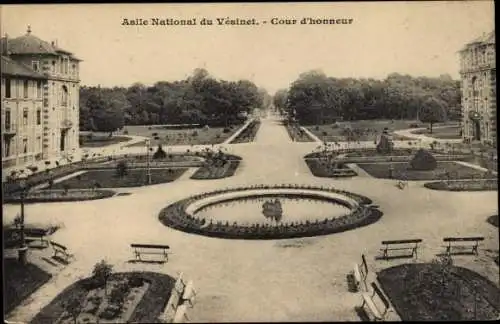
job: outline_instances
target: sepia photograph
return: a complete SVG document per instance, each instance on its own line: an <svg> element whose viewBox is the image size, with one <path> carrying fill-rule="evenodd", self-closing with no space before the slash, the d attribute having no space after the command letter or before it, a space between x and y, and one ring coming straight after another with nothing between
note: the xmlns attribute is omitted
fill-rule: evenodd
<svg viewBox="0 0 500 324"><path fill-rule="evenodd" d="M29 324L281 322L442 321L475 321L500 320L500 298L495 20L494 1L382 1L235 3L0 4L2 187L2 294L4 323Z"/></svg>

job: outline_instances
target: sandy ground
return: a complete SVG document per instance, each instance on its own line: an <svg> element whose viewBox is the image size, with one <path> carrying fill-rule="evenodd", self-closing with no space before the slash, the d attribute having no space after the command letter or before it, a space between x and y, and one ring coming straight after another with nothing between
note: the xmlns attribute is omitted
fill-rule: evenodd
<svg viewBox="0 0 500 324"><path fill-rule="evenodd" d="M193 280L198 293L195 307L188 312L189 319L196 322L273 321L359 321L353 307L361 305L360 294L348 292L346 278L354 263L359 262L362 252L366 255L369 268L369 280L374 280L375 272L404 261L376 261L383 239L420 238L424 240L419 256L419 261L429 261L444 250L442 237L458 235L468 236L478 234L487 238L480 248L480 256L456 258L456 264L469 267L485 275L498 284L499 280L498 268L488 256L486 249L498 249L498 229L485 221L489 216L497 213L497 192L439 192L423 188L423 182L411 182L406 190L397 189L393 181L362 176L349 179L314 178L301 157L317 147L318 143L292 143L283 127L272 118L263 120L255 142L225 146L228 152L240 155L244 159L233 177L219 180L192 180L185 176L171 183L139 188L126 188L132 195L86 202L33 204L26 206L27 222L64 224L63 228L54 234L54 240L67 245L77 258L7 316L9 320L27 322L63 289L76 280L90 275L93 265L102 259L108 260L117 271L136 269L160 272L175 276L182 271L185 278ZM377 223L358 229L328 236L294 240L250 241L217 239L183 233L161 225L158 219L158 212L167 205L181 198L209 190L253 184L275 184L292 183L328 186L358 193L372 198L385 214ZM169 262L163 265L139 264L127 263L133 258L130 243L162 243L170 245L172 252ZM4 204L4 222L11 220L19 210L19 206ZM285 247L285 242L294 242L296 247ZM389 319L398 319L396 313L389 313Z"/></svg>

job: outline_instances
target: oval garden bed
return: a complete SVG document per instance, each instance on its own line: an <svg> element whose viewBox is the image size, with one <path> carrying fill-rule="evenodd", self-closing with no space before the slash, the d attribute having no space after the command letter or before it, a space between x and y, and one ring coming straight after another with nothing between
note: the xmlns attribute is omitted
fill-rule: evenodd
<svg viewBox="0 0 500 324"><path fill-rule="evenodd" d="M345 163L341 162L333 162L329 163L318 158L314 159L304 159L309 168L312 174L317 177L342 178L347 178L357 176L356 172L348 167Z"/></svg>
<svg viewBox="0 0 500 324"><path fill-rule="evenodd" d="M477 180L463 180L447 181L443 181L429 182L424 184L424 187L435 190L452 191L494 191L498 190L498 179L479 179Z"/></svg>
<svg viewBox="0 0 500 324"><path fill-rule="evenodd" d="M477 273L465 268L435 263L422 263L420 264L405 264L385 269L377 274L377 278L386 294L389 298L395 309L403 321L440 321L481 320L493 320L497 318L500 310L500 290L495 284Z"/></svg>
<svg viewBox="0 0 500 324"><path fill-rule="evenodd" d="M281 186L256 186L221 190L202 194L184 199L168 206L160 212L159 219L164 225L184 232L219 238L256 240L263 239L281 239L305 237L309 237L336 233L368 225L378 220L383 215L380 211L367 205L373 203L369 198L352 193L340 190L311 187L303 187L291 185L283 185ZM274 194L281 189L287 189L296 190L296 192L287 194L281 193L280 195L287 198L295 198L299 192L308 191L305 198L311 198L311 194L320 194L324 196L330 193L343 196L350 201L355 201L354 205L350 204L351 212L344 216L288 223L277 223L273 225L263 225L258 223L250 225L235 222L231 224L219 221L215 222L198 217L189 210L200 201L218 197L225 201L225 195L229 196L233 194L248 191L261 191L261 196L266 195L266 192ZM241 199L246 199L242 195Z"/></svg>
<svg viewBox="0 0 500 324"><path fill-rule="evenodd" d="M27 196L23 199L25 203L33 203L56 202L63 202L82 201L108 198L115 195L115 191L102 189L90 190L71 189L67 191L57 189L55 190L41 190L28 192ZM15 193L4 197L4 203L21 203L20 193Z"/></svg>
<svg viewBox="0 0 500 324"><path fill-rule="evenodd" d="M75 319L80 323L95 323L99 320L103 322L128 323L158 323L161 315L169 298L175 279L167 275L153 272L125 272L111 274L105 286L97 284L92 277L77 281L65 289L37 314L31 322L33 324L58 323L76 323Z"/></svg>

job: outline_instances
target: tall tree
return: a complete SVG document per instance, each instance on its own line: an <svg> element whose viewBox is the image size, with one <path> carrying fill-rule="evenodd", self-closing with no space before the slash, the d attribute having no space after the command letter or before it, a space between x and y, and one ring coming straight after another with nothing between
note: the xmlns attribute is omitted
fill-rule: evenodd
<svg viewBox="0 0 500 324"><path fill-rule="evenodd" d="M439 99L432 97L428 97L422 104L419 114L420 121L430 124L430 132L432 135L432 128L434 123L442 122L446 120L446 103Z"/></svg>

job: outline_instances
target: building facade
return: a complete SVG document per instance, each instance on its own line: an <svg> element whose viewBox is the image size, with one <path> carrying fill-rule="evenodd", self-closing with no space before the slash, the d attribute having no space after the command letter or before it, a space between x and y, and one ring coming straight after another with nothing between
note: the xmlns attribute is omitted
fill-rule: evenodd
<svg viewBox="0 0 500 324"><path fill-rule="evenodd" d="M2 168L8 167L33 164L39 161L50 160L52 165L55 161L70 160L79 149L79 66L80 60L71 53L58 47L54 42L48 43L31 34L29 27L27 34L23 36L11 39L7 36L1 39L2 50L1 91L2 106L1 110L2 130Z"/></svg>
<svg viewBox="0 0 500 324"><path fill-rule="evenodd" d="M462 136L465 141L470 142L481 142L496 145L497 138L496 93L496 72L495 49L495 31L492 32L477 39L466 45L460 52L462 103Z"/></svg>

